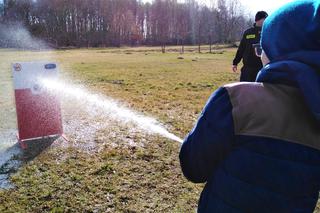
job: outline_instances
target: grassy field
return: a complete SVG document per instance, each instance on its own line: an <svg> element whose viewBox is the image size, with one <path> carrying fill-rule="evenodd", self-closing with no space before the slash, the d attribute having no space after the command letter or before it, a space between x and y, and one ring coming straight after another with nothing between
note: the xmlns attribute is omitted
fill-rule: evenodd
<svg viewBox="0 0 320 213"><path fill-rule="evenodd" d="M85 139L76 139L69 130L70 143L76 146L62 146L59 141L33 159L25 162L18 172L10 176L15 188L7 190L0 190L0 212L195 212L202 185L196 185L189 182L184 178L181 172L178 157L180 144L156 135L132 134L125 128L116 128L116 137L110 130L111 126L107 125L98 129L90 136L101 148L88 150L75 145L87 143ZM14 61L45 60L54 60L60 64L62 76L74 84L84 85L90 90L115 99L134 110L156 118L172 132L182 138L190 131L209 95L221 85L238 80L239 75L230 72L230 64L236 49L218 48L211 54L204 50L202 54L196 53L196 48L189 47L184 55L180 55L177 48L169 48L166 54L160 53L160 48L140 48L63 50L50 52L36 52L5 50L0 50L0 85L2 89L0 95L0 115L6 118L1 117L0 130L16 129L15 116L10 69L10 64ZM63 103L64 122L77 122L77 118L67 104ZM94 125L95 121L88 119L86 126ZM128 146L128 140L136 142ZM86 120L86 115L80 119Z"/></svg>

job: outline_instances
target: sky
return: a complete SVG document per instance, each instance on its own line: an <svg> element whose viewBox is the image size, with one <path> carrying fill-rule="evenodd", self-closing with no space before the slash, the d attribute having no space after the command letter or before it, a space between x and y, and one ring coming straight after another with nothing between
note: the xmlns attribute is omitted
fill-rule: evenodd
<svg viewBox="0 0 320 213"><path fill-rule="evenodd" d="M285 4L289 2L292 2L292 0L239 0L243 5L243 6L249 10L253 13L255 13L258 11L263 10L269 13L270 14L278 8ZM207 0L203 0L201 1L205 1Z"/></svg>
<svg viewBox="0 0 320 213"><path fill-rule="evenodd" d="M269 13L270 14L275 10L284 4L293 1L291 0L239 0L243 6L244 6L247 11L253 13L251 14L255 14L258 11L263 10ZM212 0L196 0L200 3L210 5L210 2L212 2ZM154 0L142 0L145 2L151 2ZM181 2L183 2L183 0L178 0Z"/></svg>

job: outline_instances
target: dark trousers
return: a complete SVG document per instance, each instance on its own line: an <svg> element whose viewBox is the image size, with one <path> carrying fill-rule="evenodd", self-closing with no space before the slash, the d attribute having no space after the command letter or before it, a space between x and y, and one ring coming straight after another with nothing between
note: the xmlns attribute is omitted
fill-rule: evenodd
<svg viewBox="0 0 320 213"><path fill-rule="evenodd" d="M257 75L261 68L254 68L242 67L241 69L240 82L255 82L256 78Z"/></svg>

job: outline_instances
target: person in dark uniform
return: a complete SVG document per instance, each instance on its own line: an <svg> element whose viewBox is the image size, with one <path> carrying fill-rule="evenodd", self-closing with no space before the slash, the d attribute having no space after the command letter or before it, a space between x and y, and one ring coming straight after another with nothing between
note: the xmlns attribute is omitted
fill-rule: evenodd
<svg viewBox="0 0 320 213"><path fill-rule="evenodd" d="M253 27L246 30L244 33L238 49L235 57L233 61L233 65L232 69L234 73L237 71L237 66L240 62L242 58L244 67L241 68L241 72L240 81L254 82L256 78L258 72L262 67L262 63L260 57L256 56L253 45L260 42L260 35L262 26L264 21L268 15L265 11L260 11L256 13L255 19L255 23Z"/></svg>

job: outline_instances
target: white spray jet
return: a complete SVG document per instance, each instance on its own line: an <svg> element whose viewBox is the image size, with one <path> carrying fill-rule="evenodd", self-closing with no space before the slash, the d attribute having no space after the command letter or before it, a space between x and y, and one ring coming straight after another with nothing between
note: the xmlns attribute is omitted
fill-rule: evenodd
<svg viewBox="0 0 320 213"><path fill-rule="evenodd" d="M149 133L154 134L158 134L164 137L171 139L180 143L182 143L182 139L171 133L162 126L158 121L153 118L148 117L127 108L123 106L117 102L108 97L93 94L79 87L68 84L64 82L58 80L48 79L39 79L43 86L49 90L60 95L75 98L79 100L84 101L89 105L93 107L97 107L102 110L106 113L112 118L116 120L120 121L124 123L132 123L141 129Z"/></svg>

